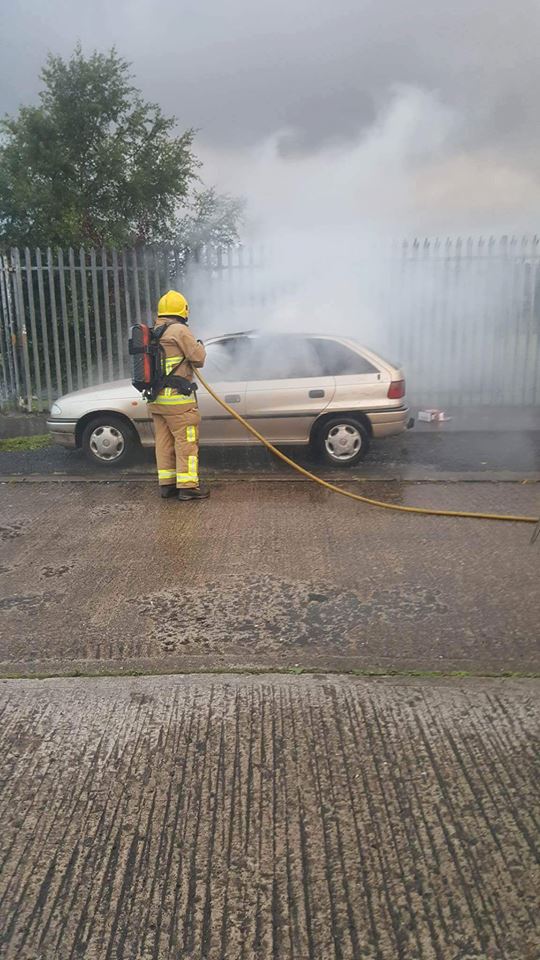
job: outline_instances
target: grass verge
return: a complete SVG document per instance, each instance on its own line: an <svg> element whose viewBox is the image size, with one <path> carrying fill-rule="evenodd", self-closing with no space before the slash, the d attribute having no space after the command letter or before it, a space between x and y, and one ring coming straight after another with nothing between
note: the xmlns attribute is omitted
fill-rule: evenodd
<svg viewBox="0 0 540 960"><path fill-rule="evenodd" d="M0 439L0 452L10 452L31 451L40 449L49 446L51 442L51 437L48 434L44 435L29 436Z"/></svg>

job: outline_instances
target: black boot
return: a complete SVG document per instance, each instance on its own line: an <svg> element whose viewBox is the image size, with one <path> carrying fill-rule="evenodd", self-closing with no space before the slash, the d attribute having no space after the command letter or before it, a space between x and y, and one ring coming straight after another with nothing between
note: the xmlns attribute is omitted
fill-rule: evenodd
<svg viewBox="0 0 540 960"><path fill-rule="evenodd" d="M160 487L160 494L161 498L166 499L171 498L176 496L176 489L177 489L175 485L165 485Z"/></svg>
<svg viewBox="0 0 540 960"><path fill-rule="evenodd" d="M205 485L200 485L198 488L178 489L178 501L184 501L205 499L210 496L209 488Z"/></svg>

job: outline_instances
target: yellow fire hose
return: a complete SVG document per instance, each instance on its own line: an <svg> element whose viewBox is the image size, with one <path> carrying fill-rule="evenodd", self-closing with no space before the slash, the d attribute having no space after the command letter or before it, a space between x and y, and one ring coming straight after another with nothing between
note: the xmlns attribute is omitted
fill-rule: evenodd
<svg viewBox="0 0 540 960"><path fill-rule="evenodd" d="M263 436L222 398L218 396L206 381L198 368L195 372L202 385L213 399L273 454L300 474L330 491L371 506L407 513L446 517L458 517L472 519L540 524L540 518L520 515L512 515L446 510L399 505L373 499L343 489L318 477L295 462L279 450Z"/></svg>

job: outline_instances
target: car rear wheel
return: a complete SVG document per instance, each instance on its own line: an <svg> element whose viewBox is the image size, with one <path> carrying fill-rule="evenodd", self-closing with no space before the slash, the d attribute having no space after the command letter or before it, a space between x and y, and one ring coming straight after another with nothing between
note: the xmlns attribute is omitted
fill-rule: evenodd
<svg viewBox="0 0 540 960"><path fill-rule="evenodd" d="M352 417L335 417L325 423L318 432L316 444L318 451L325 461L334 466L349 467L354 465L364 458L369 448L369 433L362 422Z"/></svg>
<svg viewBox="0 0 540 960"><path fill-rule="evenodd" d="M87 458L93 465L106 468L119 467L126 465L132 457L136 447L136 440L132 426L124 418L106 414L92 419L84 428L81 441L81 446Z"/></svg>

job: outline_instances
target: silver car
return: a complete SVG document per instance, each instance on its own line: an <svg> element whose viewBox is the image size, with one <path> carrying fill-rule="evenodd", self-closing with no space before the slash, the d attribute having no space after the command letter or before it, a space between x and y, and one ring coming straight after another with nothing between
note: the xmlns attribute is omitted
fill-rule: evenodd
<svg viewBox="0 0 540 960"><path fill-rule="evenodd" d="M404 375L401 369L350 339L314 334L273 336L254 331L217 337L206 342L207 354L204 375L216 391L245 418L253 422L264 436L277 445L309 445L333 466L353 466L365 456L371 440L396 435L412 425L406 400ZM55 441L67 447L82 448L92 463L107 467L119 467L129 459L139 444L148 448L154 445L153 425L144 400L127 379L77 391L59 398L52 406L48 427ZM203 388L199 387L198 398L202 419L201 444L209 446L255 444L256 440L215 402Z"/></svg>

